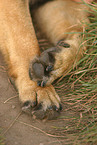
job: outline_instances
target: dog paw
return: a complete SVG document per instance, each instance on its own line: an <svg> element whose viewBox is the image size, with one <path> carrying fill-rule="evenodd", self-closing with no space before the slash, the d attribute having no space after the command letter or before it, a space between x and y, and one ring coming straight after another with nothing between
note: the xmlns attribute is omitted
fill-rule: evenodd
<svg viewBox="0 0 97 145"><path fill-rule="evenodd" d="M52 82L63 74L65 69L67 68L65 67L69 68L68 62L69 63L70 63L70 59L72 58L70 54L68 50L69 50L70 46L69 44L62 40L61 40L57 43L56 47L51 48L44 51L40 56L35 58L30 64L29 70L29 74L31 79L32 80L36 81L38 86L45 87L46 85L49 86ZM70 58L67 57L69 57L70 55Z"/></svg>
<svg viewBox="0 0 97 145"><path fill-rule="evenodd" d="M36 81L38 86L44 87L45 85L46 87L46 83L50 75L50 72L54 70L53 69L55 61L55 52L56 54L58 50L59 51L57 47L52 47L54 48L51 48L47 50L42 53L41 54L41 55L36 57L30 64L29 71L29 75L31 79L32 80Z"/></svg>
<svg viewBox="0 0 97 145"><path fill-rule="evenodd" d="M62 109L62 107L60 103L60 99L58 95L53 87L54 86L48 86L50 87L41 88L43 87L38 87L36 88L38 89L34 90L36 95L34 96L32 96L32 101L30 97L30 101L29 98L23 102L22 108L22 112L23 111L30 114L35 118L40 119L48 119L48 120L57 118L59 116L60 112ZM37 99L33 99L33 97L35 98Z"/></svg>

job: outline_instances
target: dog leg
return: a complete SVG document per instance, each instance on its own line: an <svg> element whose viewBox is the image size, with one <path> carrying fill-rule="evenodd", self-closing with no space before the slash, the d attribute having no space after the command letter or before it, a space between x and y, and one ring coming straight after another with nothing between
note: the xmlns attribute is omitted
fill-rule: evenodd
<svg viewBox="0 0 97 145"><path fill-rule="evenodd" d="M23 108L22 106L23 111L27 111L34 115L38 118L43 119L45 116L49 119L51 119L58 115L61 108L60 104L60 100L58 96L53 87L54 86L50 86L45 88L37 87L37 83L31 80L30 81L29 72L29 66L30 60L32 60L37 54L38 56L40 52L37 40L35 34L33 26L31 20L29 12L29 5L28 0L22 1L24 0L18 0L12 1L14 0L9 0L5 1L1 0L0 3L0 49L2 52L8 65L10 74L15 80L15 84L18 90L19 94L19 98L22 103L23 103ZM34 108L34 111L31 110Z"/></svg>
<svg viewBox="0 0 97 145"><path fill-rule="evenodd" d="M85 22L88 22L86 10L87 9L85 5L76 3L71 0L57 0L59 1L55 1L49 2L46 4L40 7L35 13L36 23L39 24L39 27L42 33L46 35L46 36L56 47L61 48L61 51L57 52L55 56L54 69L50 74L50 77L48 78L47 85L51 84L55 79L67 73L76 61L77 63L80 58L81 58L83 53L85 49L85 47L80 47L82 39L81 35L79 34L83 32L83 28L85 28Z"/></svg>

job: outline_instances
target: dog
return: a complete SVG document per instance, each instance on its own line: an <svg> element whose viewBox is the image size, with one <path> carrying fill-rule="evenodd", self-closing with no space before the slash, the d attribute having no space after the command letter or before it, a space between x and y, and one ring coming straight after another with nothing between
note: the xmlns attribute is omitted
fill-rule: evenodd
<svg viewBox="0 0 97 145"><path fill-rule="evenodd" d="M6 63L8 67L8 72L10 76L14 79L15 85L18 91L19 95L19 99L22 104L22 110L26 112L30 112L30 114L36 116L36 118L43 119L45 118L50 119L56 118L60 113L62 109L61 101L52 84L53 81L64 74L66 74L75 63L78 62L86 48L83 46L81 46L82 36L81 34L89 21L87 17L87 11L86 13L87 7L82 3L78 3L71 0L55 0L51 1L43 0L9 0L3 1L5 0L0 0L0 49L4 57ZM29 5L34 9L31 11L34 17L36 23L41 32L52 44L55 49L53 57L49 57L49 61L52 65L50 66L48 62L44 68L44 63L41 63L41 55L40 50L36 36L33 24L33 19L30 14ZM44 70L48 71L50 69L49 73L46 77L46 82L41 79L42 83L38 82L37 86L38 77L41 75L43 79L45 75ZM39 75L34 75L36 80L33 79L33 69L35 73ZM31 67L36 62L35 67ZM42 70L37 68L42 66ZM49 53L44 51L44 54ZM37 59L39 63L37 66ZM53 61L50 60L53 58ZM53 69L50 68L53 66ZM45 82L45 88L44 84ZM30 74L29 72L30 69Z"/></svg>

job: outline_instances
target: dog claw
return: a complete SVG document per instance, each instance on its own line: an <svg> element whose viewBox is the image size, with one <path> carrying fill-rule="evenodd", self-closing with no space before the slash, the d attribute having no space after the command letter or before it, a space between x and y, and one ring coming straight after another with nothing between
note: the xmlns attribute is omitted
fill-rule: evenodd
<svg viewBox="0 0 97 145"><path fill-rule="evenodd" d="M46 71L48 72L52 71L53 67L54 66L50 65L48 67L47 65Z"/></svg>

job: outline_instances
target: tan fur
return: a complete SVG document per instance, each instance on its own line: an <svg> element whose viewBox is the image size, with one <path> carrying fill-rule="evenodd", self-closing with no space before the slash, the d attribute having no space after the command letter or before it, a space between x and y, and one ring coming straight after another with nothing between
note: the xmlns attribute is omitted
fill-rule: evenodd
<svg viewBox="0 0 97 145"><path fill-rule="evenodd" d="M85 25L82 25L82 21L88 21L86 17L87 17L87 15L85 11L85 6L76 3L71 1L72 0L56 0L52 2L48 2L48 3L42 6L37 10L36 9L35 15L36 21L40 28L43 34L45 34L48 39L55 45L60 39L64 39L65 41L71 45L71 47L67 49L68 48L64 48L60 53L56 55L56 61L54 66L54 70L51 74L51 78L48 82L49 86L44 88L38 87L37 86L36 82L30 80L28 70L29 70L29 66L30 60L32 60L35 56L40 54L40 52L37 40L35 34L34 28L32 24L30 15L29 11L28 0L0 0L0 48L5 58L7 64L8 64L10 75L15 78L15 82L16 86L18 89L19 93L19 97L22 102L24 102L28 100L32 101L36 100L36 94L38 95L37 99L38 103L43 102L44 107L45 109L43 110L46 110L47 106L54 104L59 108L59 104L60 100L51 83L55 79L60 76L71 67L75 60L77 54L77 61L78 61L82 54L83 50L82 46L79 52L79 45L81 41L80 35L76 34L65 34L65 32L82 32Z"/></svg>
<svg viewBox="0 0 97 145"><path fill-rule="evenodd" d="M41 30L43 34L45 34L50 41L51 42L54 44L56 44L59 40L64 38L67 39L71 39L72 35L64 34L67 32L82 32L83 30L83 26L86 24L82 25L82 22L88 21L87 18L87 11L86 13L87 7L85 5L73 2L72 0L56 0L52 2L49 2L41 7L36 11L35 12L35 18L37 23Z"/></svg>
<svg viewBox="0 0 97 145"><path fill-rule="evenodd" d="M36 87L35 83L30 81L28 73L29 63L30 59L39 53L39 49L33 26L32 27L31 19L29 14L28 5L28 1L16 0L17 1L9 0L6 1L0 0L0 20L1 18L0 25L0 47L2 52L7 60L7 62L10 68L9 69L11 75L17 77L16 80L16 85L19 91L21 101L24 101L29 98L30 99L32 99L31 93L33 92L33 88L37 88ZM28 93L27 95L27 91L28 89ZM29 94L30 91L30 96Z"/></svg>

